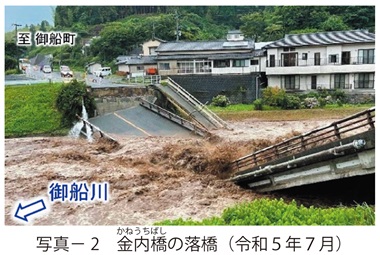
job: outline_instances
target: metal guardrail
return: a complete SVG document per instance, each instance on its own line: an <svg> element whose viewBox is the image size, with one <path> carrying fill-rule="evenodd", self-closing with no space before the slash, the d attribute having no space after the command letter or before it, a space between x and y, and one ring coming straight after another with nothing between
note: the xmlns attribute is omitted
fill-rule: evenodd
<svg viewBox="0 0 380 255"><path fill-rule="evenodd" d="M159 75L144 75L140 76L126 78L129 83L140 84L149 85L153 84L157 84L161 82L161 76Z"/></svg>
<svg viewBox="0 0 380 255"><path fill-rule="evenodd" d="M317 146L340 140L345 137L348 137L356 133L360 133L362 129L375 129L375 106L369 109L347 117L323 127L318 128L303 134L286 140L277 144L252 153L236 160L231 163L232 169L237 172L250 169L276 159L296 154L296 153L310 149Z"/></svg>
<svg viewBox="0 0 380 255"><path fill-rule="evenodd" d="M197 99L173 80L169 77L168 76L169 84L170 88L171 88L178 94L192 105L199 112L204 116L214 125L219 128L228 128L227 123L225 122L218 116L207 108L207 106L203 104Z"/></svg>
<svg viewBox="0 0 380 255"><path fill-rule="evenodd" d="M79 119L91 127L91 128L93 132L95 130L99 132L101 138L104 138L112 142L113 143L119 144L118 141L103 131L98 127L91 123L87 120L78 115L76 115L78 119Z"/></svg>
<svg viewBox="0 0 380 255"><path fill-rule="evenodd" d="M158 106L143 99L139 99L140 103L140 105L162 116L171 121L176 123L193 132L203 137L210 135L210 133L206 130L174 114Z"/></svg>
<svg viewBox="0 0 380 255"><path fill-rule="evenodd" d="M339 155L353 148L356 149L362 149L366 145L366 141L362 139L358 139L360 140L355 140L350 143L343 145L324 150L311 154L289 160L288 161L272 165L267 165L264 167L257 170L242 174L236 176L231 178L230 180L235 182L238 181L243 180L250 177L256 177L273 173L277 172L282 169L294 168L306 161L310 164L311 163L319 162L321 160L327 155Z"/></svg>

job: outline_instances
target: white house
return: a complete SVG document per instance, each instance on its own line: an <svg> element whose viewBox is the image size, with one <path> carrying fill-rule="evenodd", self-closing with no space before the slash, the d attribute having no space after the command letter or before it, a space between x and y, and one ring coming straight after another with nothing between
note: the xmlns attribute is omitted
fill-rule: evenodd
<svg viewBox="0 0 380 255"><path fill-rule="evenodd" d="M202 74L250 74L256 72L260 72L260 58L265 52L261 49L266 43L258 44L259 48L256 50L254 41L249 39L245 39L242 33L238 30L228 32L226 40L205 41L181 42L169 42L161 43L155 51L159 75Z"/></svg>
<svg viewBox="0 0 380 255"><path fill-rule="evenodd" d="M265 71L268 79L268 86L277 86L289 91L295 91L299 90L304 91L323 88L330 89L347 89L351 90L360 89L369 90L374 89L375 79L375 34L369 32L365 30L355 30L351 31L326 32L316 33L288 35L281 39L263 47L267 50Z"/></svg>

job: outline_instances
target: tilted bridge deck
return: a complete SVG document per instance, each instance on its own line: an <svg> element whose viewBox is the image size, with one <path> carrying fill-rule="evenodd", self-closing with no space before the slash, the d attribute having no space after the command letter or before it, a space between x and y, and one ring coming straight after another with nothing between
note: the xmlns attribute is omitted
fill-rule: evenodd
<svg viewBox="0 0 380 255"><path fill-rule="evenodd" d="M164 86L160 84L154 84L167 98L172 104L181 109L190 117L205 129L223 128L227 128L227 123L210 110L205 105L200 102L193 96L168 76L168 85Z"/></svg>
<svg viewBox="0 0 380 255"><path fill-rule="evenodd" d="M271 191L320 182L360 175L374 174L375 170L375 107L369 109L332 123L330 125L322 127L284 141L277 144L252 153L233 162L231 166L236 174L230 180L240 185L247 186L261 192Z"/></svg>

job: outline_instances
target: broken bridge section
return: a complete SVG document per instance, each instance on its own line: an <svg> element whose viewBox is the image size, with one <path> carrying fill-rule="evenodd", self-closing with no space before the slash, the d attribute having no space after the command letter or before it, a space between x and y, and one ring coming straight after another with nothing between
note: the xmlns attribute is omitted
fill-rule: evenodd
<svg viewBox="0 0 380 255"><path fill-rule="evenodd" d="M284 141L277 144L252 153L233 162L231 166L236 173L230 180L240 185L262 192L278 190L304 185L317 183L351 177L375 174L375 107L369 109L332 123L328 126L322 127Z"/></svg>
<svg viewBox="0 0 380 255"><path fill-rule="evenodd" d="M193 96L168 77L167 87L158 83L160 79L151 81L149 86L143 87L148 96L144 98L140 92L141 86L134 87L112 88L99 88L91 90L98 95L116 97L122 92L126 93L130 96L128 92L137 93L136 97L131 101L138 104L125 109L115 109L117 110L94 118L89 119L89 123L108 133L131 136L188 136L194 134L204 137L210 135L209 129L226 128L227 124ZM152 93L151 86L158 89L178 110L189 117L185 119L153 103L157 98L151 98L154 93ZM118 100L111 100L116 102L117 108L120 105ZM109 108L106 102L106 107L102 106L102 108ZM102 103L105 100L101 98Z"/></svg>
<svg viewBox="0 0 380 255"><path fill-rule="evenodd" d="M204 128L207 129L211 129L228 128L226 123L219 117L214 113L207 108L208 107L197 100L197 99L168 76L168 81L167 85L154 84L167 98L172 104L183 111L196 122Z"/></svg>
<svg viewBox="0 0 380 255"><path fill-rule="evenodd" d="M89 122L103 130L105 132L119 135L147 137L148 136L191 136L192 134L189 130L174 122L159 115L152 111L140 105L117 111L100 116L89 119Z"/></svg>

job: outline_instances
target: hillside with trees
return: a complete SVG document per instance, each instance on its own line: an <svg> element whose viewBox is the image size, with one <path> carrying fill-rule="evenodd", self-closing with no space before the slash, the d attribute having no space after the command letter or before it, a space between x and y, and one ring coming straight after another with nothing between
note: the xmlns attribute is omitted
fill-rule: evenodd
<svg viewBox="0 0 380 255"><path fill-rule="evenodd" d="M44 54L53 54L56 63L63 63L83 70L85 64L94 61L98 61L104 64L112 65L114 59L119 55L125 55L145 41L155 37L169 41L175 41L177 28L180 33L179 39L185 41L223 39L229 29L240 29L248 37L252 38L256 41L272 41L282 38L285 34L356 29L367 29L371 32L375 32L375 6L369 6L182 6L178 7L174 6L56 6L54 17L54 27L47 24L41 24L39 29L49 31L65 31L76 32L78 36L74 47L63 46L59 47L29 47L22 51L23 57L32 57L39 53ZM14 52L11 47L6 47L7 69L16 68L11 64L16 62ZM33 33L37 30L35 24L23 29ZM91 47L83 47L87 42L91 42ZM15 38L9 35L5 38Z"/></svg>

